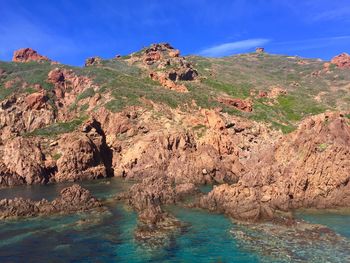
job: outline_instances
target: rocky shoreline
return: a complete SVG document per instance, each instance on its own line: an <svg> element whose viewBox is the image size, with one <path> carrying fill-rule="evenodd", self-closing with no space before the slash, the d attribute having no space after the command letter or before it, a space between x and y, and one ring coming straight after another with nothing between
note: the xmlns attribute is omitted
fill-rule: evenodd
<svg viewBox="0 0 350 263"><path fill-rule="evenodd" d="M128 191L115 197L135 210L138 215L138 226L135 232L136 239L157 244L164 243L170 236L181 232L185 225L164 209L165 205L182 204L189 198L195 199L188 206L225 214L233 219L246 222L273 222L281 218L280 214L303 208L315 208L320 209L350 207L350 129L349 112L336 110L302 118L295 131L285 134L264 123L245 118L245 114L254 111L253 99L269 100L268 104L274 105L279 97L288 95L287 91L281 88L273 88L269 91L252 92L248 99L232 98L222 94L210 100L239 114L229 114L220 107L202 108L194 101L181 107L172 107L141 97L142 107L137 103L117 111L110 110L106 105L112 101L110 92L102 95L97 92L105 85L90 77L56 63L30 49L22 49L14 55L14 63L35 63L49 67L40 83L30 83L20 78L4 81L4 88L21 87L20 91L5 97L0 103L0 187L68 182L114 177L119 177L136 182ZM205 81L194 65L168 44L156 44L130 56L122 62L120 57L108 62L95 58L87 61L86 67L102 70L111 70L111 63L121 63L125 67L133 67L147 76L147 80L165 90L175 92L173 96L187 96L195 82ZM51 202L44 200L36 202L19 198L0 201L0 218L5 219L71 213L93 209L104 209L103 203L90 195L89 191L76 185L63 189L60 196ZM347 56L343 55L332 62L340 68L347 68ZM214 188L207 194L200 193L199 186L214 183ZM6 79L10 71L0 70L0 79ZM30 89L30 93L21 91Z"/></svg>

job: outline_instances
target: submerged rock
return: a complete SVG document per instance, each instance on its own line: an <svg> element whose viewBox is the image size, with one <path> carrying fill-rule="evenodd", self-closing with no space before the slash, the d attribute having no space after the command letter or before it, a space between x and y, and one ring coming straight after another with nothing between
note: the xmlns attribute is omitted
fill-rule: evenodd
<svg viewBox="0 0 350 263"><path fill-rule="evenodd" d="M348 262L350 259L349 250L350 252L350 242L345 238L337 234L327 227L320 225L310 224L303 221L298 221L289 221L270 223L247 224L243 223L238 224L230 231L237 241L240 248L250 250L262 255L264 259L268 260L267 262L328 262Z"/></svg>

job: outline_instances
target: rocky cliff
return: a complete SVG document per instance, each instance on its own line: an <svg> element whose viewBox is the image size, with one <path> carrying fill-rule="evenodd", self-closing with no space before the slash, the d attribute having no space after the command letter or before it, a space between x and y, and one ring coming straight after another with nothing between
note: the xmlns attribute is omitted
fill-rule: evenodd
<svg viewBox="0 0 350 263"><path fill-rule="evenodd" d="M196 206L225 213L237 219L256 220L276 217L276 212L305 207L327 208L348 206L350 186L349 155L350 136L348 104L350 79L345 55L335 58L326 71L322 61L276 56L261 52L219 59L180 56L180 51L167 44L155 44L128 56L118 56L112 59L90 58L82 69L53 63L30 48L14 52L14 62L0 62L0 154L0 187L6 187L24 184L42 184L103 178L115 176L136 180L137 184L121 197L139 213L140 225L139 238L145 238L150 225L159 229L170 227L179 228L178 222L162 209L162 205L180 202L184 196L197 194ZM198 195L197 185L216 184L208 195ZM21 200L31 207L38 207L38 204ZM7 207L9 201L4 201L2 206ZM278 73L277 65L284 70Z"/></svg>

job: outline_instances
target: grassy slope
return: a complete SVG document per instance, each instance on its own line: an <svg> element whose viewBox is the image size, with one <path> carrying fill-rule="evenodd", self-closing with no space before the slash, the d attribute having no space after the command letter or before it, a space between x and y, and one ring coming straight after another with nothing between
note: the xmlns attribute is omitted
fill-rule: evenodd
<svg viewBox="0 0 350 263"><path fill-rule="evenodd" d="M330 73L323 73L318 77L312 76L312 72L323 69L323 62L316 60L304 60L308 63L303 65L298 64L299 59L294 57L278 56L265 54L259 55L253 53L215 59L211 58L193 57L188 58L196 67L201 77L199 81L185 83L190 92L185 94L179 93L162 88L148 77L147 73L135 66L130 65L124 60L104 60L101 65L83 68L63 66L74 70L77 74L86 75L92 78L101 87L96 92L103 94L110 93L113 98L104 105L112 111L119 111L130 105L141 105L140 96L159 103L163 103L173 108L180 107L186 110L194 99L199 107L208 108L222 107L216 100L217 96L225 94L238 98L248 98L251 90L263 90L267 91L270 86L279 85L288 90L288 95L279 97L271 106L265 98L259 99L253 98L254 108L253 113L244 113L231 108L223 107L223 110L231 114L235 114L270 123L276 128L280 128L285 132L291 131L304 116L320 113L328 109L347 109L350 101L350 90L346 85L350 83L350 74L346 71L333 68ZM0 100L15 92L32 93L31 87L22 90L20 86L9 89L4 88L5 82L18 76L30 84L38 83L48 90L53 89L46 81L47 73L53 68L58 66L45 63L18 63L0 62L0 68L8 73L0 79ZM77 101L95 95L95 90L86 90L77 97ZM324 93L321 103L314 99L320 92ZM86 109L81 107L80 112Z"/></svg>

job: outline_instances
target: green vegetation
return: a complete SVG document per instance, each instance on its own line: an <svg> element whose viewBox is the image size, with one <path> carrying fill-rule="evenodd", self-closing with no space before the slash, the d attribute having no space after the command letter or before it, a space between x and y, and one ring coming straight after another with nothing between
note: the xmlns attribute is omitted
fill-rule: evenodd
<svg viewBox="0 0 350 263"><path fill-rule="evenodd" d="M65 122L55 123L49 126L43 128L37 129L29 133L25 134L27 136L40 136L49 137L56 136L60 134L72 132L86 120L86 117L80 117L82 118L75 119L69 122Z"/></svg>
<svg viewBox="0 0 350 263"><path fill-rule="evenodd" d="M79 101L86 98L92 97L96 94L95 93L94 89L90 87L90 88L85 89L82 93L77 96L77 101Z"/></svg>
<svg viewBox="0 0 350 263"><path fill-rule="evenodd" d="M269 123L273 127L287 133L295 129L300 120L307 116L321 113L328 109L332 110L336 109L345 110L349 108L350 91L344 87L350 80L350 75L346 72L333 68L330 73L314 75L323 68L323 62L318 60L306 59L299 63L302 58L251 53L222 58L206 58L195 56L188 57L187 60L192 63L199 73L199 80L194 82L182 82L188 89L189 93L180 93L162 88L159 83L152 80L148 77L148 73L124 60L131 56L125 56L120 59L102 60L101 64L82 68L78 67L61 66L74 71L77 75L86 76L92 79L99 89L88 88L78 95L75 102L70 106L70 110L76 110L81 100L92 97L97 93L112 100L102 100L98 107L103 106L114 112L120 111L129 106L139 105L150 108L149 100L175 108L186 110L195 102L198 107L211 109L219 107L226 113L245 117L258 121ZM23 89L20 81L16 83L16 79L21 79L30 84L39 84L48 90L49 102L55 110L55 97L52 91L52 85L46 82L48 72L54 67L49 63L26 63L0 62L0 68L6 72L0 78L0 99L4 99L15 92L32 93L36 91L30 86ZM253 104L253 111L249 113L240 111L232 107L225 106L216 100L221 96L229 96L235 98L245 99L249 98ZM70 130L77 126L77 120L70 123L57 123L51 126L32 132L38 135L46 135L62 133ZM251 91L268 91L275 86L279 86L287 90L287 95L281 96L275 99L257 98L251 95ZM4 85L8 80L13 80L13 86L6 90ZM79 112L84 112L90 107L86 104L79 106ZM141 55L141 51L134 54L134 56Z"/></svg>
<svg viewBox="0 0 350 263"><path fill-rule="evenodd" d="M55 161L56 159L56 161L62 157L62 154L60 153L55 153L52 157Z"/></svg>

